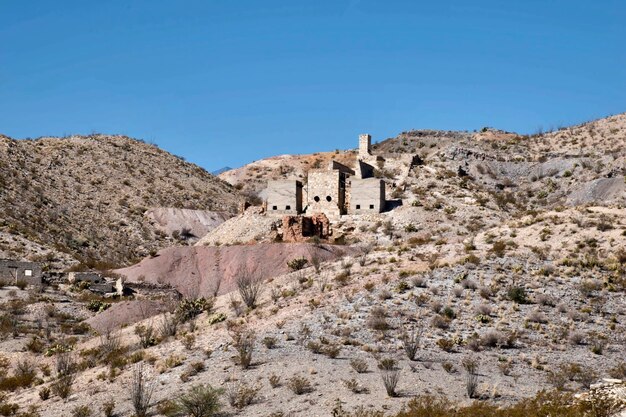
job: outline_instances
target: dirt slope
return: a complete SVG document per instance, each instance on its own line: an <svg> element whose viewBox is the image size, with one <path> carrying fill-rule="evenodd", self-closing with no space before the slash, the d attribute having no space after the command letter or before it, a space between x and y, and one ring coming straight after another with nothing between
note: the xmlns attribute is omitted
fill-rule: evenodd
<svg viewBox="0 0 626 417"><path fill-rule="evenodd" d="M310 260L316 256L322 261L334 260L348 254L353 253L357 250L347 247L328 245L302 244L263 244L221 247L206 246L184 247L173 247L162 250L156 257L143 259L139 264L115 271L125 276L130 281L144 281L150 283L169 284L186 296L209 296L216 292L222 294L234 290L236 276L241 269L249 271L261 279L267 279L289 272L287 262L293 259L304 257Z"/></svg>

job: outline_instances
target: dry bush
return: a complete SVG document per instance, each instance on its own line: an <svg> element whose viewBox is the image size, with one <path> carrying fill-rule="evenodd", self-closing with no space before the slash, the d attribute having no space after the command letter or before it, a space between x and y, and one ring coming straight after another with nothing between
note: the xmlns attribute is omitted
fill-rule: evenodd
<svg viewBox="0 0 626 417"><path fill-rule="evenodd" d="M366 322L366 324L370 329L380 331L385 331L390 329L390 326L386 319L387 313L385 309L381 307L376 306L371 309L370 314Z"/></svg>
<svg viewBox="0 0 626 417"><path fill-rule="evenodd" d="M412 332L410 333L404 333L401 338L402 342L403 348L409 360L413 361L415 360L420 343L420 335L416 332Z"/></svg>
<svg viewBox="0 0 626 417"><path fill-rule="evenodd" d="M52 393L58 396L62 399L66 399L71 394L74 381L74 376L75 375L71 374L61 376L55 381L50 385L50 390L51 388Z"/></svg>
<svg viewBox="0 0 626 417"><path fill-rule="evenodd" d="M311 392L313 389L310 382L307 378L299 376L294 376L288 380L287 385L290 390L296 395L300 395Z"/></svg>
<svg viewBox="0 0 626 417"><path fill-rule="evenodd" d="M353 378L349 380L344 380L342 381L345 386L352 392L355 394L369 393L369 389L368 389L360 384L356 379Z"/></svg>
<svg viewBox="0 0 626 417"><path fill-rule="evenodd" d="M545 315L539 310L535 310L528 314L527 319L531 322L543 324L547 323L547 319Z"/></svg>
<svg viewBox="0 0 626 417"><path fill-rule="evenodd" d="M240 410L250 405L254 402L261 387L259 386L251 386L242 381L233 381L227 384L225 394L228 400L229 404L239 410Z"/></svg>
<svg viewBox="0 0 626 417"><path fill-rule="evenodd" d="M242 267L237 273L236 278L236 283L239 294L243 302L250 310L255 308L263 286L263 280L252 272Z"/></svg>
<svg viewBox="0 0 626 417"><path fill-rule="evenodd" d="M74 417L90 417L94 414L90 407L86 405L81 405L83 406L76 406L72 409L71 416Z"/></svg>
<svg viewBox="0 0 626 417"><path fill-rule="evenodd" d="M155 383L148 380L148 376L143 367L143 363L136 364L133 370L130 391L132 405L137 417L145 417L148 415L148 411L151 405L151 400L155 387Z"/></svg>
<svg viewBox="0 0 626 417"><path fill-rule="evenodd" d="M469 398L475 398L477 390L478 384L478 361L474 358L470 357L466 357L462 362L463 367L466 371L466 392Z"/></svg>
<svg viewBox="0 0 626 417"><path fill-rule="evenodd" d="M237 353L234 361L243 369L247 369L250 367L252 360L252 356L255 346L256 336L254 332L250 330L237 327L231 331L230 335L232 339L234 347Z"/></svg>
<svg viewBox="0 0 626 417"><path fill-rule="evenodd" d="M397 369L391 369L389 370L385 369L381 371L381 376L383 383L386 392L389 397L395 397L399 395L396 390L399 382L400 376L400 371Z"/></svg>
<svg viewBox="0 0 626 417"><path fill-rule="evenodd" d="M208 384L206 385L196 385L176 400L175 405L176 412L191 417L211 417L216 415L221 409L221 404L219 398L223 392L223 390L215 388Z"/></svg>
<svg viewBox="0 0 626 417"><path fill-rule="evenodd" d="M162 339L167 339L167 338L176 336L178 328L179 322L177 317L173 314L166 313L162 317L160 324L160 330L159 334Z"/></svg>
<svg viewBox="0 0 626 417"><path fill-rule="evenodd" d="M350 360L350 364L353 369L358 373L366 373L368 370L368 366L366 361L362 359L357 358Z"/></svg>
<svg viewBox="0 0 626 417"><path fill-rule="evenodd" d="M273 374L268 377L269 384L270 383L271 388L276 388L280 386L281 384L281 377L275 374Z"/></svg>

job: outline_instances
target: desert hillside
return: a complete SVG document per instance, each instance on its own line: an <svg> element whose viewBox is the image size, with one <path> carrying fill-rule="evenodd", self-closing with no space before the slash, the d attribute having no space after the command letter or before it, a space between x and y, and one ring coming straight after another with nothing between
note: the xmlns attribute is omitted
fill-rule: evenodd
<svg viewBox="0 0 626 417"><path fill-rule="evenodd" d="M208 230L198 226L202 219L210 225L219 223L237 211L238 193L232 187L198 167L164 151L153 145L122 136L91 135L60 138L41 138L34 140L16 140L0 135L0 257L35 259L65 265L78 261L91 265L110 266L122 265L145 256L150 252L173 244L181 239L180 231L189 219L190 227L203 233ZM180 229L172 236L172 223ZM191 209L202 213L189 213ZM171 209L164 214L164 208Z"/></svg>
<svg viewBox="0 0 626 417"><path fill-rule="evenodd" d="M23 411L36 404L42 416L91 415L109 408L124 417L138 415L137 394L140 385L148 414L155 416L193 415L183 405L215 406L203 415L380 417L485 416L622 417L626 404L626 114L530 136L486 128L474 132L408 131L374 145L375 175L385 182L386 210L329 217L315 235L296 234L299 217L273 216L257 206L229 217L239 191L258 204L268 179L297 178L305 182L310 168L323 168L333 159L352 166L358 155L354 150L273 157L219 174L230 186L169 155L163 157L171 165L141 164L159 150L121 138L43 140L43 146L71 147L74 160L83 162L76 149L92 141L108 147L116 168L103 168L114 181L102 180L96 198L73 205L77 186L86 194L88 169L81 165L75 178L63 169L65 211L56 212L52 226L13 214L9 219L24 228L4 226L3 233L15 232L16 245L46 245L39 229L51 234L60 221L88 243L67 250L82 255L98 247L101 258L143 245L145 251L133 251L133 257L147 255L138 263L114 271L125 278L128 291L121 296L91 292L89 286L67 281L40 288L0 287L3 312L0 329L1 370L0 391L6 391L0 405ZM57 186L46 170L26 169L5 171L23 188L34 187L43 175L51 189ZM123 164L125 143L148 153L134 163ZM6 149L37 146L38 141L19 143L5 139ZM147 189L137 187L141 169L151 173ZM97 200L107 217L86 208ZM15 184L7 194L14 203L21 187ZM185 241L173 233L187 225ZM21 215L32 213L20 203ZM61 191L50 192L59 203Z"/></svg>

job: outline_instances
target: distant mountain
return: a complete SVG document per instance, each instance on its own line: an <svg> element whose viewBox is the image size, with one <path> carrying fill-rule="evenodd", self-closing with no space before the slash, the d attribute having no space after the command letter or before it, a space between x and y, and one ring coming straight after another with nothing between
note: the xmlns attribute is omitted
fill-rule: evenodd
<svg viewBox="0 0 626 417"><path fill-rule="evenodd" d="M222 168L221 168L217 170L211 172L212 175L217 176L225 172L234 169L232 168L227 166Z"/></svg>

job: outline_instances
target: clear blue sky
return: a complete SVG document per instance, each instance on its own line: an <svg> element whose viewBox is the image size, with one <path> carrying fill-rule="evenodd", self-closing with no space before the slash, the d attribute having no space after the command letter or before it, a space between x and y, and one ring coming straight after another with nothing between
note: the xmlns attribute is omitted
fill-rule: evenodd
<svg viewBox="0 0 626 417"><path fill-rule="evenodd" d="M411 128L474 130L486 125L525 133L574 123L626 111L626 1L538 0L511 1L495 0L418 1L298 0L158 0L56 1L0 0L0 132L16 138L98 132L124 134L154 142L163 148L211 170L283 153L300 153L356 147L357 134L369 131L376 142Z"/></svg>

